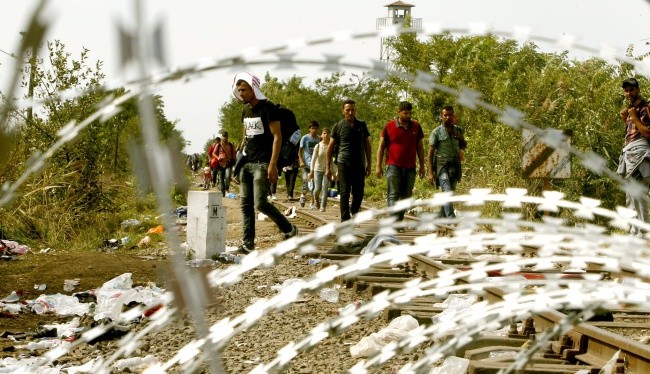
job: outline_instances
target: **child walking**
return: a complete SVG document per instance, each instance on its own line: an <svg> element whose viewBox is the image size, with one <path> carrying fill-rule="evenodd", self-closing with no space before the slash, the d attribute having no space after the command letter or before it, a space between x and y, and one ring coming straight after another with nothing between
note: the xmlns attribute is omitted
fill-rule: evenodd
<svg viewBox="0 0 650 374"><path fill-rule="evenodd" d="M330 140L330 132L328 128L323 128L321 135L321 141L315 146L311 161L309 177L309 180L313 180L313 201L315 201L316 208L325 213L328 194L329 180L325 174L327 161L327 150Z"/></svg>

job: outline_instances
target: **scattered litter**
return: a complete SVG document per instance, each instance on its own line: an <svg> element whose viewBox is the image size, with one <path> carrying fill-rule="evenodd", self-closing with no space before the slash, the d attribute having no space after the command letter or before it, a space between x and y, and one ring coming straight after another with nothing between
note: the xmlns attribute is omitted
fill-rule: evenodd
<svg viewBox="0 0 650 374"><path fill-rule="evenodd" d="M142 222L136 219L129 219L122 222L121 223L121 227L125 229L126 229L134 227L139 227L142 223Z"/></svg>
<svg viewBox="0 0 650 374"><path fill-rule="evenodd" d="M164 229L163 225L159 225L157 226L152 228L147 231L147 235L152 234L163 234L164 230Z"/></svg>
<svg viewBox="0 0 650 374"><path fill-rule="evenodd" d="M43 326L46 330L56 330L56 336L60 338L64 338L74 336L78 332L82 331L84 329L79 327L80 325L80 321L79 317L74 317L69 323L57 324L47 324Z"/></svg>
<svg viewBox="0 0 650 374"><path fill-rule="evenodd" d="M319 293L321 299L331 303L337 303L339 299L339 291L333 288L324 288L320 290L320 295Z"/></svg>
<svg viewBox="0 0 650 374"><path fill-rule="evenodd" d="M478 296L471 294L450 294L444 302L440 303L434 303L433 306L439 308L445 308L454 312L465 309L469 307L478 301Z"/></svg>
<svg viewBox="0 0 650 374"><path fill-rule="evenodd" d="M454 356L450 356L445 358L445 359L441 366L433 368L429 374L463 374L467 373L469 366L470 360L465 358L461 358Z"/></svg>
<svg viewBox="0 0 650 374"><path fill-rule="evenodd" d="M157 287L140 287L132 288L132 284L131 273L125 273L104 283L100 288L96 290L97 302L94 319L96 321L106 318L115 320L120 316L123 305L127 305L132 302L136 302L144 305L150 307L160 304L164 304L164 291Z"/></svg>
<svg viewBox="0 0 650 374"><path fill-rule="evenodd" d="M296 208L297 207L294 206L290 207L283 212L284 216L285 216L288 218L293 218L297 217Z"/></svg>
<svg viewBox="0 0 650 374"><path fill-rule="evenodd" d="M159 361L154 355L148 355L143 358L141 357L134 357L123 359L116 361L113 365L118 371L122 371L128 368L131 371L135 370L139 371L159 362Z"/></svg>
<svg viewBox="0 0 650 374"><path fill-rule="evenodd" d="M266 220L266 219L268 216L260 212L259 211L257 218L258 221L262 221Z"/></svg>
<svg viewBox="0 0 650 374"><path fill-rule="evenodd" d="M48 350L63 344L69 345L71 343L63 341L59 339L47 339L43 340L37 341L32 341L24 345L19 345L14 348L19 349L27 349L31 351L38 350Z"/></svg>
<svg viewBox="0 0 650 374"><path fill-rule="evenodd" d="M316 259L309 259L308 261L308 265L314 265L318 264L323 260L319 258Z"/></svg>
<svg viewBox="0 0 650 374"><path fill-rule="evenodd" d="M186 265L194 268L205 267L210 267L215 265L219 262L211 259L193 259L186 262Z"/></svg>
<svg viewBox="0 0 650 374"><path fill-rule="evenodd" d="M27 310L25 306L23 304L19 303L7 303L7 304L0 302L0 311L5 313L9 313L9 315L3 315L3 317L13 317L13 315L18 314Z"/></svg>
<svg viewBox="0 0 650 374"><path fill-rule="evenodd" d="M368 357L380 352L383 346L393 341L397 341L405 337L408 333L410 331L418 327L419 325L418 321L413 317L409 315L403 315L392 320L388 326L375 333L363 338L355 345L350 348L350 352L353 358L362 357Z"/></svg>
<svg viewBox="0 0 650 374"><path fill-rule="evenodd" d="M280 284L276 284L270 287L271 289L276 291L279 292L284 288L286 287L290 287L294 285L301 285L305 283L306 282L302 279L294 278L289 278L284 281L280 286Z"/></svg>
<svg viewBox="0 0 650 374"><path fill-rule="evenodd" d="M12 291L10 294L1 300L0 301L0 302L7 303L11 303L16 302L20 300L20 296L22 293L22 291Z"/></svg>
<svg viewBox="0 0 650 374"><path fill-rule="evenodd" d="M361 254L373 253L377 252L378 248L384 246L388 243L398 245L403 244L400 240L393 235L377 235L373 237L361 251Z"/></svg>
<svg viewBox="0 0 650 374"><path fill-rule="evenodd" d="M226 194L226 198L232 199L236 199L238 196L237 194L230 192Z"/></svg>
<svg viewBox="0 0 650 374"><path fill-rule="evenodd" d="M64 283L63 290L67 292L70 292L74 290L76 286L78 286L80 282L80 279L78 278L74 278L76 279L68 280L64 280Z"/></svg>
<svg viewBox="0 0 650 374"><path fill-rule="evenodd" d="M120 240L116 239L112 238L114 239L108 239L103 241L100 247L100 250L117 250L122 244Z"/></svg>
<svg viewBox="0 0 650 374"><path fill-rule="evenodd" d="M31 250L29 246L20 244L17 242L10 240L6 240L2 239L0 242L0 253L6 255L25 254L26 252Z"/></svg>
<svg viewBox="0 0 650 374"><path fill-rule="evenodd" d="M47 287L47 285L45 284L35 284L34 287L34 289L41 291L45 290Z"/></svg>
<svg viewBox="0 0 650 374"><path fill-rule="evenodd" d="M185 217L187 217L187 206L182 206L175 209L174 212L178 218Z"/></svg>
<svg viewBox="0 0 650 374"><path fill-rule="evenodd" d="M219 260L224 263L234 264L238 264L241 263L241 257L232 253L229 253L221 252L217 254L217 260Z"/></svg>
<svg viewBox="0 0 650 374"><path fill-rule="evenodd" d="M48 248L43 249L38 252L40 253L48 253L52 251L52 249L48 247Z"/></svg>
<svg viewBox="0 0 650 374"><path fill-rule="evenodd" d="M148 236L144 236L138 243L138 247L142 248L147 246L150 244L151 240L152 239Z"/></svg>
<svg viewBox="0 0 650 374"><path fill-rule="evenodd" d="M74 366L66 367L67 374L88 373L93 372L93 367L97 359L95 358L94 358L82 365L78 366Z"/></svg>
<svg viewBox="0 0 650 374"><path fill-rule="evenodd" d="M359 308L361 305L361 301L357 300L341 308L339 308L335 311L335 315L345 315L351 313L355 310Z"/></svg>
<svg viewBox="0 0 650 374"><path fill-rule="evenodd" d="M81 316L89 312L90 304L88 303L80 303L78 298L74 296L70 296L57 293L58 294L46 295L41 295L30 303L29 304L32 311L39 315L49 313L54 313L58 315L76 315Z"/></svg>

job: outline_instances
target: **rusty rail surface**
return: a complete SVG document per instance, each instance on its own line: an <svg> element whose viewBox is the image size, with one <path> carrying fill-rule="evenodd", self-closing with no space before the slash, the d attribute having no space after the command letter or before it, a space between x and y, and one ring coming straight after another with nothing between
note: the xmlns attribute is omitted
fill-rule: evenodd
<svg viewBox="0 0 650 374"><path fill-rule="evenodd" d="M572 327L568 333L555 340L543 355L551 361L544 363L532 363L525 369L526 373L574 373L580 369L586 369L596 374L617 351L621 352L616 366L625 373L650 373L650 345L640 343L631 339L605 330L596 325L607 326L612 322L583 322ZM403 283L416 277L431 279L437 277L438 273L453 267L467 265L472 261L447 259L434 259L421 255L411 255L409 262L399 269L388 267L373 267L366 273L340 280L344 285L368 297L385 290L399 290ZM511 330L510 336L523 338L522 342L558 324L567 318L566 314L559 311L548 311L533 316L532 321L522 321L522 331ZM390 320L405 312L409 313L422 322L431 323L431 317L442 309L432 307L434 300L420 300L426 302L406 307L392 307L384 311L384 317ZM306 223L300 228L306 233L320 226L338 219L338 215L318 212L302 208L295 210L298 217ZM473 361L469 372L476 373L495 373L500 369L507 367L508 363L488 360L482 363ZM328 254L322 250L311 256L324 258L330 261L349 261L357 256L345 254ZM484 298L490 302L498 302L503 300L504 292L496 288L485 288ZM475 353L481 351L498 350L501 344L513 344L498 340L489 340L481 349L470 350ZM298 203L280 199L275 202L283 211ZM612 325L650 329L650 322L636 324L624 323ZM414 231L401 235L402 238L411 239L424 234ZM338 209L337 200L329 199L328 210ZM448 233L449 228L441 226L438 234ZM624 268L620 273L611 276L630 275ZM334 237L331 242L325 242L324 247L335 244ZM468 355L469 348L456 353ZM469 283L460 278L457 283ZM407 219L418 220L407 215Z"/></svg>

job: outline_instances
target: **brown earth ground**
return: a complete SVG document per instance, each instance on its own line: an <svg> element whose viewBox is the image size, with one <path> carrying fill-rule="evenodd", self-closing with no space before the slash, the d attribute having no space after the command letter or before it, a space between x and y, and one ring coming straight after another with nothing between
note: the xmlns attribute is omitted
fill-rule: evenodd
<svg viewBox="0 0 650 374"><path fill-rule="evenodd" d="M96 251L77 251L67 248L52 248L48 253L39 253L42 248L35 248L11 261L0 261L0 273L2 277L0 284L0 299L10 295L12 291L22 291L21 301L36 299L41 293L46 295L59 293L67 295L86 290L96 289L109 280L124 273L132 273L133 286L143 285L152 282L163 288L168 289L167 279L172 276L171 257L168 244L163 240L156 241L148 247L140 248L134 245L146 234L143 233L131 240L131 245L109 252L100 250L100 242ZM0 334L4 331L19 332L34 332L40 325L67 321L71 318L51 314L39 315L35 313L21 313L13 318L5 315L0 316ZM227 246L236 246L241 244L241 212L239 208L239 200L224 198L221 204L227 208ZM260 249L270 247L283 238L272 221L257 222L257 236L264 239ZM79 285L71 292L63 291L64 281L79 278ZM0 338L0 349L16 343L9 340ZM185 241L184 226L177 226L181 241ZM47 285L44 291L35 289L35 285ZM4 351L1 357L8 355ZM235 191L239 189L230 187Z"/></svg>
<svg viewBox="0 0 650 374"><path fill-rule="evenodd" d="M163 241L153 241L157 243L146 248L125 248L110 252L93 251L78 253L68 249L54 249L47 253L40 253L40 247L14 261L1 262L0 267L3 281L0 285L0 299L16 290L24 290L22 300L34 299L41 294L53 294L59 292L65 294L98 288L106 281L130 271L135 286L153 282L164 289L174 289L165 279L171 278L169 249ZM356 301L365 301L350 289L341 288L338 302L331 303L321 299L318 292L303 294L300 299L285 309L265 314L256 324L240 332L230 339L224 350L217 354L227 373L248 372L260 363L267 363L276 358L277 352L289 342L296 342L305 338L315 326L336 316L336 310ZM238 284L214 289L210 305L205 310L205 323L212 325L225 318L232 318L245 312L246 308L258 298L273 298L277 293L272 286L281 284L288 279L307 278L329 264L309 265L308 259L289 252L270 268L256 268L246 273ZM300 354L284 368L286 373L344 373L358 362L359 358L352 358L349 349L364 337L385 327L388 323L380 315L363 318L344 332L326 338L308 351ZM169 360L196 335L193 321L183 312L160 330L140 338L138 348L132 353L131 357L143 357L150 354L162 363ZM111 357L121 346L121 339L110 338L95 344L81 344L56 361L56 365L73 366L81 365L96 357ZM71 321L71 316L39 315L30 312L20 314L13 318L0 318L0 332L31 333L44 323L65 323ZM241 244L241 216L238 199L224 199L222 203L227 209L227 247ZM256 249L264 251L284 239L275 224L267 220L256 222ZM372 373L393 373L408 362L413 362L423 357L428 343L408 354L395 357ZM17 346L32 338L15 342L0 336L0 348L16 348L13 352L1 352L0 357L37 356L45 351L30 352ZM80 283L73 292L63 292L64 280L79 278ZM328 215L336 216L338 208L334 203L328 210ZM40 291L34 289L34 284L47 284L47 290ZM209 372L205 361L195 372ZM146 324L140 323L130 327L138 332ZM182 368L174 366L169 373L183 372ZM185 232L180 229L181 242L185 240ZM86 321L82 320L82 326L88 326L92 319ZM217 268L231 266L227 264L216 264ZM204 271L209 269L199 268L190 271ZM135 236L131 239L136 243L140 238Z"/></svg>

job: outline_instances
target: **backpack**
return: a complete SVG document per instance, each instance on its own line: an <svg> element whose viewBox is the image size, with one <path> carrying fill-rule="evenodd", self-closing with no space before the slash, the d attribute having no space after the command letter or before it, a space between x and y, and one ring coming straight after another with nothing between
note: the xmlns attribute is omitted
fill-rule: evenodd
<svg viewBox="0 0 650 374"><path fill-rule="evenodd" d="M294 113L288 108L280 104L274 104L280 118L280 124L282 139L282 143L277 163L279 169L294 164L294 163L298 157L299 142L301 137L301 133Z"/></svg>

